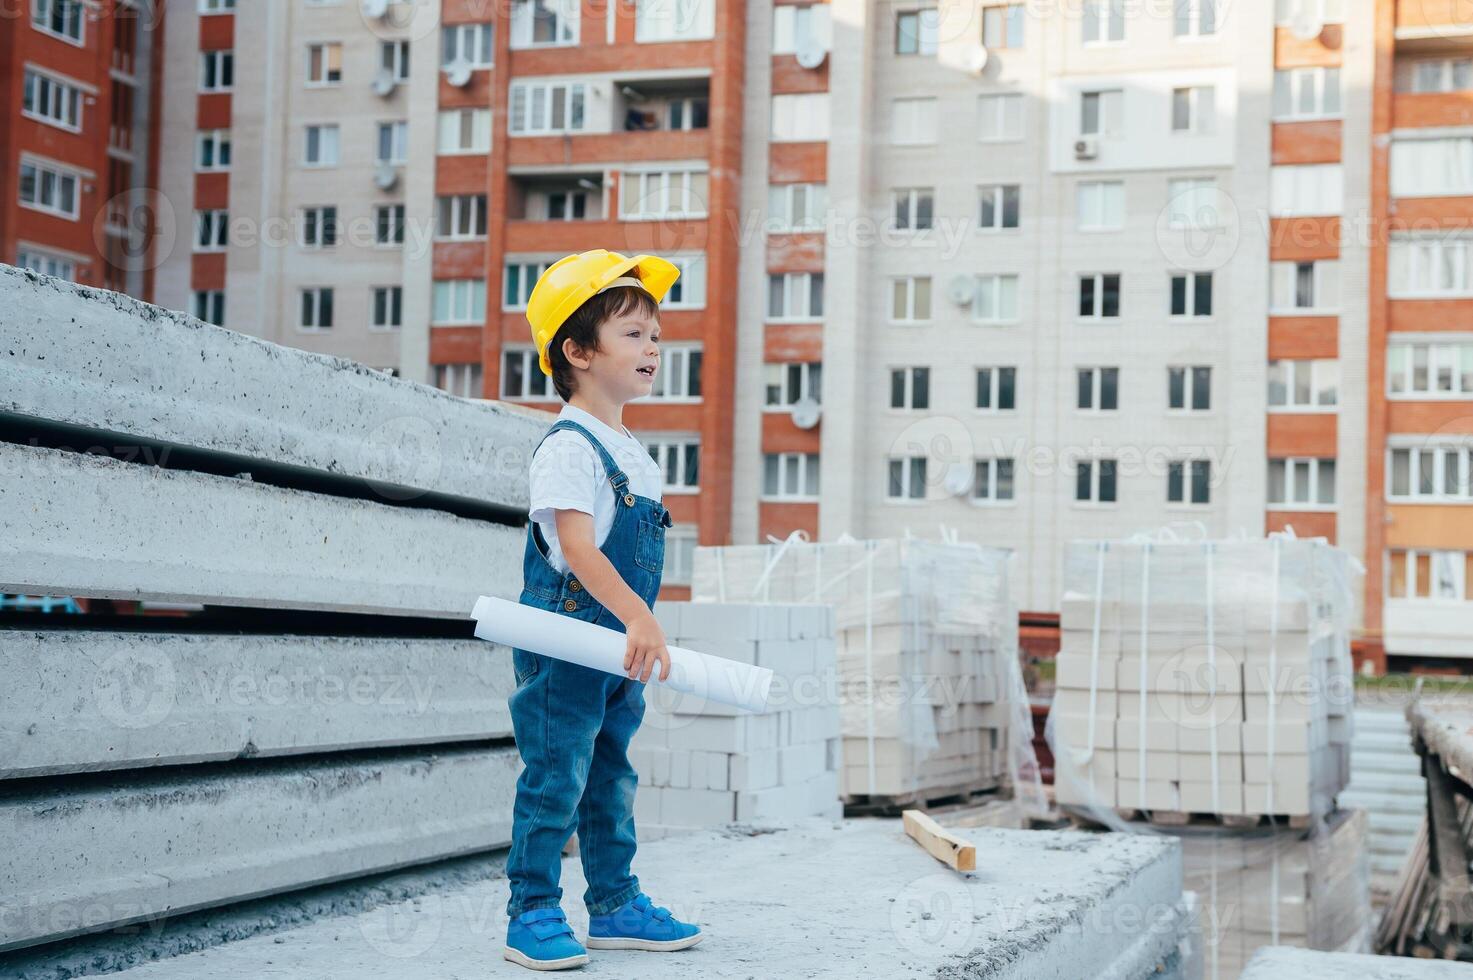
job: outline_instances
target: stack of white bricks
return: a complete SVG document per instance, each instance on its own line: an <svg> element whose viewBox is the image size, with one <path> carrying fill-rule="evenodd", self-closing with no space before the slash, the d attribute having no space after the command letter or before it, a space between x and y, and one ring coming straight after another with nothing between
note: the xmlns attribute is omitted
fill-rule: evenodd
<svg viewBox="0 0 1473 980"><path fill-rule="evenodd" d="M896 802L996 788L1008 771L1011 670L1016 673L1017 618L1008 591L1006 550L908 539L815 544L791 540L781 545L696 549L692 594L696 602L738 600L818 602L833 606L836 626L837 694L842 720L842 795L846 802Z"/></svg>
<svg viewBox="0 0 1473 980"><path fill-rule="evenodd" d="M1353 689L1349 651L1350 577L1347 555L1321 541L1274 538L1256 541L1119 543L1081 542L1069 546L1054 711L1055 749L1069 748L1055 782L1060 804L1089 804L1141 810L1240 815L1306 816L1329 811L1349 779L1349 743Z"/></svg>
<svg viewBox="0 0 1473 980"><path fill-rule="evenodd" d="M646 714L630 748L631 761L640 777L635 803L637 837L646 840L736 821L779 821L813 816L842 817L839 795L839 710L829 693L835 669L832 609L825 606L660 602L653 608L670 644L774 670L768 710L759 714L676 692L652 682L645 689Z"/></svg>

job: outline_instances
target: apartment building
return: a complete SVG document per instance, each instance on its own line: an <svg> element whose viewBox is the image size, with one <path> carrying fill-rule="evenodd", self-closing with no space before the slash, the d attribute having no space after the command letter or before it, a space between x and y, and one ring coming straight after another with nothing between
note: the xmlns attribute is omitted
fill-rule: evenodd
<svg viewBox="0 0 1473 980"><path fill-rule="evenodd" d="M73 281L144 296L148 264L140 259L153 203L140 192L147 184L158 129L153 124L154 68L158 54L153 10L130 0L28 0L0 20L0 91L6 107L6 123L0 127L0 260Z"/></svg>

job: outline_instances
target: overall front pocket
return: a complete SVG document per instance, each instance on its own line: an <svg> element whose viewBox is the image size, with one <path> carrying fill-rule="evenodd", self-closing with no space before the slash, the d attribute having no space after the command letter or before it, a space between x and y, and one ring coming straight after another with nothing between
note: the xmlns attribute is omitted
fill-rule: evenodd
<svg viewBox="0 0 1473 980"><path fill-rule="evenodd" d="M663 570L664 545L664 527L641 518L636 536L635 559L637 564L649 571L658 573Z"/></svg>

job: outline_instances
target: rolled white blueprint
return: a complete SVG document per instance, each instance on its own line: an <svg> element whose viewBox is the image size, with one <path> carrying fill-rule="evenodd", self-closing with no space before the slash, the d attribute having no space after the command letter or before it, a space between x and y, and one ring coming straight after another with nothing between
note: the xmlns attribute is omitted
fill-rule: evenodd
<svg viewBox="0 0 1473 980"><path fill-rule="evenodd" d="M616 630L497 597L480 596L471 615L477 622L474 636L610 673L627 677L623 664L627 646L627 635ZM673 690L759 713L766 710L773 674L773 670L672 645L667 646L671 661L668 679L658 682L659 666L652 670L649 683L659 682Z"/></svg>

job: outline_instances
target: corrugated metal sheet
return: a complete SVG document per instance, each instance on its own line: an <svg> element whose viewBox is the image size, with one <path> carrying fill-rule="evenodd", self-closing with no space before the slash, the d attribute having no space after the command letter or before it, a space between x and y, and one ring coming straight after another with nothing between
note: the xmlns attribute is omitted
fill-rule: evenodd
<svg viewBox="0 0 1473 980"><path fill-rule="evenodd" d="M1350 786L1338 796L1340 806L1365 808L1370 821L1367 839L1371 868L1372 894L1383 897L1391 888L1414 839L1426 808L1425 786L1418 759L1411 746L1409 727L1400 706L1361 705L1355 711Z"/></svg>

